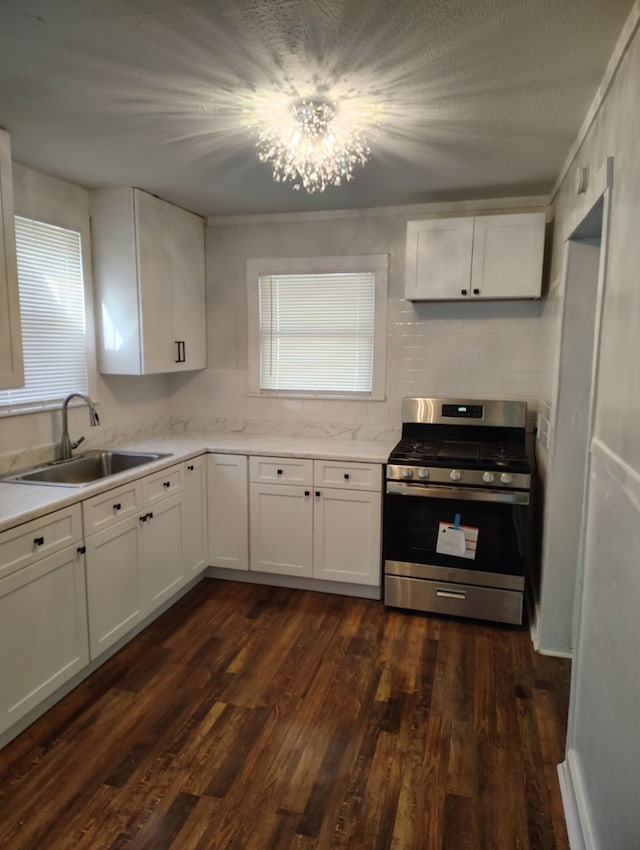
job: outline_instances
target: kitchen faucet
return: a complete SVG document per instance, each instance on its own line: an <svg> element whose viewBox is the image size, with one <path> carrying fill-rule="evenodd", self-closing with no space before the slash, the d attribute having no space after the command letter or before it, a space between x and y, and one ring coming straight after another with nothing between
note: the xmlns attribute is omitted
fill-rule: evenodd
<svg viewBox="0 0 640 850"><path fill-rule="evenodd" d="M89 409L89 418L91 426L99 425L99 417L92 400L88 396L78 392L73 392L66 397L62 405L62 434L60 446L60 459L64 460L72 458L72 451L78 447L85 438L83 436L73 443L70 439L68 431L68 415L67 410L69 401L75 397L82 399L87 405Z"/></svg>

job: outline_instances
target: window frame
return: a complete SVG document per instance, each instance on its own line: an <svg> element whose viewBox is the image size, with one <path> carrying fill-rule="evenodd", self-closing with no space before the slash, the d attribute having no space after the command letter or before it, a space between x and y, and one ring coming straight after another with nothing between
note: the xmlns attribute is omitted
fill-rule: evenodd
<svg viewBox="0 0 640 850"><path fill-rule="evenodd" d="M41 213L35 208L39 205L40 197L29 196L22 205L15 204L14 216L22 218L53 227L77 233L80 238L80 261L83 283L85 329L85 349L87 380L87 388L79 391L88 393L97 406L99 403L97 388L97 375L93 305L91 238L88 214L86 220L81 216L64 214L69 210L62 210L62 215L53 217ZM64 400L64 397L52 399L11 404L0 403L0 419L16 416L33 414L58 409ZM70 407L81 403L72 401Z"/></svg>
<svg viewBox="0 0 640 850"><path fill-rule="evenodd" d="M252 258L247 260L248 348L248 396L312 399L336 399L370 401L385 400L386 373L387 301L389 254L369 254L338 256L316 257ZM369 272L374 274L375 281L373 362L372 389L368 393L343 392L324 392L313 390L273 390L260 388L260 303L259 282L260 276L295 274L325 274L351 272Z"/></svg>

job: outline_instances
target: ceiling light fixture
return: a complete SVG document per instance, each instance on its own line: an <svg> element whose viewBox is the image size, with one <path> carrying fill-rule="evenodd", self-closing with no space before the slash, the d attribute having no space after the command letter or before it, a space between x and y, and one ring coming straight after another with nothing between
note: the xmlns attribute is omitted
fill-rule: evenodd
<svg viewBox="0 0 640 850"><path fill-rule="evenodd" d="M350 119L347 107L322 98L289 101L281 110L260 109L253 122L258 139L256 144L259 159L272 165L275 182L291 181L295 190L305 189L308 193L321 192L330 186L338 186L352 179L354 167L365 164L371 153L362 128L356 120Z"/></svg>

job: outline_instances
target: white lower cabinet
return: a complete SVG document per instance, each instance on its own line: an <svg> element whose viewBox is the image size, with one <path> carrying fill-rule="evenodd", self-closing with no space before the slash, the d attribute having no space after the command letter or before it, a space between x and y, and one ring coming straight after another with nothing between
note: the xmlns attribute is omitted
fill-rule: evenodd
<svg viewBox="0 0 640 850"><path fill-rule="evenodd" d="M136 625L142 616L138 568L139 558L139 519L137 515L128 519L116 522L113 526L87 537L86 544L87 599L89 615L90 658L94 659Z"/></svg>
<svg viewBox="0 0 640 850"><path fill-rule="evenodd" d="M186 581L184 549L185 506L184 492L165 498L157 503L141 519L140 527L139 564L140 588L143 616L149 614L178 590Z"/></svg>
<svg viewBox="0 0 640 850"><path fill-rule="evenodd" d="M250 567L253 571L373 586L380 586L381 554L381 468L378 464L251 457L250 462ZM289 480L303 481L293 485Z"/></svg>
<svg viewBox="0 0 640 850"><path fill-rule="evenodd" d="M207 456L207 500L208 522L208 565L243 571L249 570L248 521L248 484L247 473L248 465L246 456L218 453L212 453Z"/></svg>
<svg viewBox="0 0 640 850"><path fill-rule="evenodd" d="M310 578L313 574L313 504L310 485L263 484L251 482L250 487L250 536L251 570L261 572Z"/></svg>
<svg viewBox="0 0 640 850"><path fill-rule="evenodd" d="M381 580L381 493L375 492L326 488L321 490L319 496L315 497L314 512L314 577L336 581L376 586Z"/></svg>
<svg viewBox="0 0 640 850"><path fill-rule="evenodd" d="M135 625L178 591L193 576L189 566L190 551L186 543L189 530L185 481L187 476L186 464L177 464L166 469L121 486L84 501L82 506L85 532L88 615L91 659L94 659L131 630ZM196 507L193 492L191 506Z"/></svg>
<svg viewBox="0 0 640 850"><path fill-rule="evenodd" d="M192 577L202 572L207 567L207 546L208 540L207 517L207 467L206 454L188 461L185 465L185 536L184 540L185 566L188 576Z"/></svg>
<svg viewBox="0 0 640 850"><path fill-rule="evenodd" d="M79 506L75 506L49 516L25 524L0 535L0 548L7 544L16 556L13 561L3 561L0 582L0 733L10 727L82 669L89 661L87 625L85 577ZM74 529L72 543L60 548L60 541L68 535L58 533L63 529ZM57 551L42 558L41 553L49 548Z"/></svg>

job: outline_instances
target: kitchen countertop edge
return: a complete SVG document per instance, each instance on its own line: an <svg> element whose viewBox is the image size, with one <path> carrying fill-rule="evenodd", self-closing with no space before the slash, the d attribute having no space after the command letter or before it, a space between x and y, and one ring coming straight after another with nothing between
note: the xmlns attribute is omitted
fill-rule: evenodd
<svg viewBox="0 0 640 850"><path fill-rule="evenodd" d="M81 502L133 480L142 478L205 453L275 456L384 464L396 441L341 440L332 438L304 438L222 433L185 434L172 432L164 435L156 435L115 445L100 445L99 448L108 449L165 452L170 456L80 487L0 482L0 532L7 530L55 511Z"/></svg>

